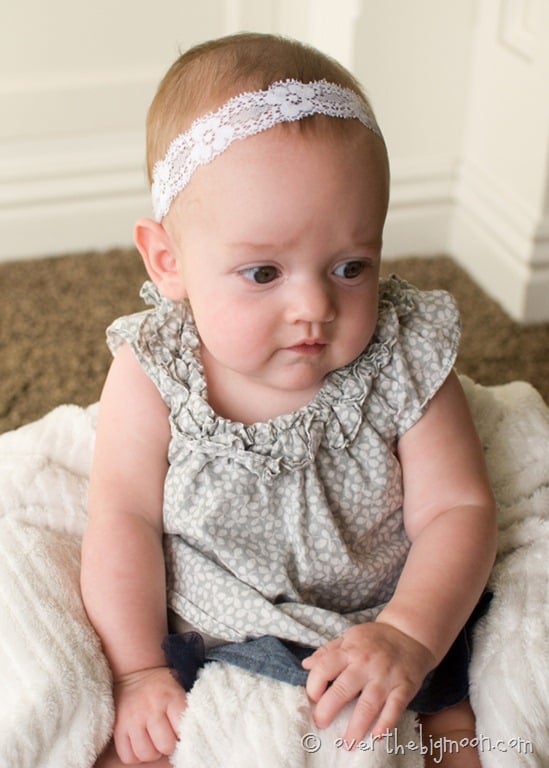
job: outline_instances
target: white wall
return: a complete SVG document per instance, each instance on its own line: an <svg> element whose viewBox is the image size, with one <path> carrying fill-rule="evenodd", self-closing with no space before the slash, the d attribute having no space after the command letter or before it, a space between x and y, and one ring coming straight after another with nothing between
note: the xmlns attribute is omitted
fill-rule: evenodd
<svg viewBox="0 0 549 768"><path fill-rule="evenodd" d="M388 143L392 160L392 198L386 233L385 255L452 253L518 318L549 319L548 189L549 145L549 49L543 43L549 32L549 0L265 0L114 0L21 0L17 3L0 0L0 260L130 244L133 220L150 211L144 171L144 117L157 82L179 51L198 41L240 29L281 32L311 42L352 68L369 92Z"/></svg>
<svg viewBox="0 0 549 768"><path fill-rule="evenodd" d="M523 320L549 320L549 0L482 0L474 33L469 98L466 107L466 126L454 214L448 248L513 316Z"/></svg>
<svg viewBox="0 0 549 768"><path fill-rule="evenodd" d="M144 169L144 115L159 79L178 51L208 36L224 33L219 1L203 0L199 3L176 0L93 0L20 0L16 3L2 0L0 34L0 258L20 258L130 243L134 218L149 211Z"/></svg>
<svg viewBox="0 0 549 768"><path fill-rule="evenodd" d="M355 46L355 68L372 98L388 145L392 169L392 200L385 235L385 255L430 254L445 252L454 202L453 194L464 134L466 103L469 79L469 63L477 0L413 0L384 0L384 2L366 2L356 31Z"/></svg>

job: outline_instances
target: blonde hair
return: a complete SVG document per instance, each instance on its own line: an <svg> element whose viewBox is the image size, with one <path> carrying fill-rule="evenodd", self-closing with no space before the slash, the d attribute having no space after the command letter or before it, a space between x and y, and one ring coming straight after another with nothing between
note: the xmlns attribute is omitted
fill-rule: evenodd
<svg viewBox="0 0 549 768"><path fill-rule="evenodd" d="M164 156L172 140L191 125L196 118L218 108L229 99L247 90L261 90L280 80L293 79L305 82L324 79L352 90L369 106L368 100L356 78L338 62L313 48L300 42L274 35L255 33L241 33L200 44L187 51L176 60L162 80L148 112L147 123L147 166L150 182L155 163ZM300 127L319 121L319 117L309 117L298 122ZM350 122L328 119L331 125Z"/></svg>

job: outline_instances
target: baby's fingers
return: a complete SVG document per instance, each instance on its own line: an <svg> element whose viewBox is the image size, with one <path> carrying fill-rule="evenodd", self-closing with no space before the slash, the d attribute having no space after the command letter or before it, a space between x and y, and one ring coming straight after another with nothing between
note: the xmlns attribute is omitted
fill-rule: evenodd
<svg viewBox="0 0 549 768"><path fill-rule="evenodd" d="M339 675L338 675L329 688L327 688L316 704L314 711L314 719L316 724L319 728L323 728L327 727L346 704L356 698L362 689L362 683L358 676L352 672L351 668L347 668Z"/></svg>
<svg viewBox="0 0 549 768"><path fill-rule="evenodd" d="M334 651L338 650L341 646L341 638L337 638L328 642L303 659L302 666L306 669L311 669L328 654L330 654Z"/></svg>
<svg viewBox="0 0 549 768"><path fill-rule="evenodd" d="M303 666L309 669L309 673L306 685L306 690L309 697L313 702L317 702L325 691L329 683L337 678L340 673L344 670L347 664L346 655L336 649L332 650L321 648L303 662Z"/></svg>
<svg viewBox="0 0 549 768"><path fill-rule="evenodd" d="M379 715L379 716L372 729L372 736L381 736L395 728L409 703L413 697L414 689L406 686L402 686L393 689L390 693L384 706Z"/></svg>
<svg viewBox="0 0 549 768"><path fill-rule="evenodd" d="M177 739L176 734L169 720L166 716L162 716L149 723L148 728L149 737L155 749L159 753L157 757L164 755L171 755L175 750Z"/></svg>
<svg viewBox="0 0 549 768"><path fill-rule="evenodd" d="M181 716L187 705L186 693L182 688L177 696L172 700L168 706L167 711L167 716L173 730L176 735L178 735Z"/></svg>
<svg viewBox="0 0 549 768"><path fill-rule="evenodd" d="M133 764L143 762L151 762L161 757L161 753L157 750L150 737L148 731L139 729L127 735L120 737L115 734L115 744L117 753L121 761L125 764Z"/></svg>
<svg viewBox="0 0 549 768"><path fill-rule="evenodd" d="M410 697L398 688L388 693L384 687L371 683L365 687L358 699L354 708L344 737L349 741L361 741L370 730L373 737L381 736L395 727L406 708Z"/></svg>

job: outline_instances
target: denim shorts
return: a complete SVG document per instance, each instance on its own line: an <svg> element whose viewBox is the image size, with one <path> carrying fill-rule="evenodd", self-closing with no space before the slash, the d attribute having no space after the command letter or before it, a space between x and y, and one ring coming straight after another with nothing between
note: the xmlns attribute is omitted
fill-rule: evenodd
<svg viewBox="0 0 549 768"><path fill-rule="evenodd" d="M312 654L315 649L269 636L264 636L239 643L228 643L206 650L201 635L193 631L180 634L169 634L163 644L167 662L181 684L187 691L191 689L202 666L207 663L218 661L229 663L246 670L290 684L305 686L308 672L301 667L302 660ZM493 593L485 591L470 618L439 665L428 674L419 690L408 705L408 709L424 714L432 714L463 701L468 695L469 686L468 671L471 656L472 632L475 623L487 610Z"/></svg>

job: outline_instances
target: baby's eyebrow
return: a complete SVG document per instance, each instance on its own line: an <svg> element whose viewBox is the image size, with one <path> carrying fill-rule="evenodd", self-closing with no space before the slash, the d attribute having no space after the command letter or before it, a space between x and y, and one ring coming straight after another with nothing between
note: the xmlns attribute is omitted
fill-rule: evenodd
<svg viewBox="0 0 549 768"><path fill-rule="evenodd" d="M228 245L229 249L236 251L248 251L256 253L262 253L267 254L275 252L278 252L288 246L288 243L280 242L282 243L276 243L257 241L236 241L234 242L229 242Z"/></svg>
<svg viewBox="0 0 549 768"><path fill-rule="evenodd" d="M229 250L240 253L247 252L254 255L266 258L273 255L292 249L295 243L291 240L282 240L278 242L262 241L264 240L256 240L228 241L227 246ZM362 250L370 252L380 250L382 243L381 239L377 235L373 238L369 233L361 233L350 239L348 244L340 249L342 257L346 253L351 253L356 250Z"/></svg>

